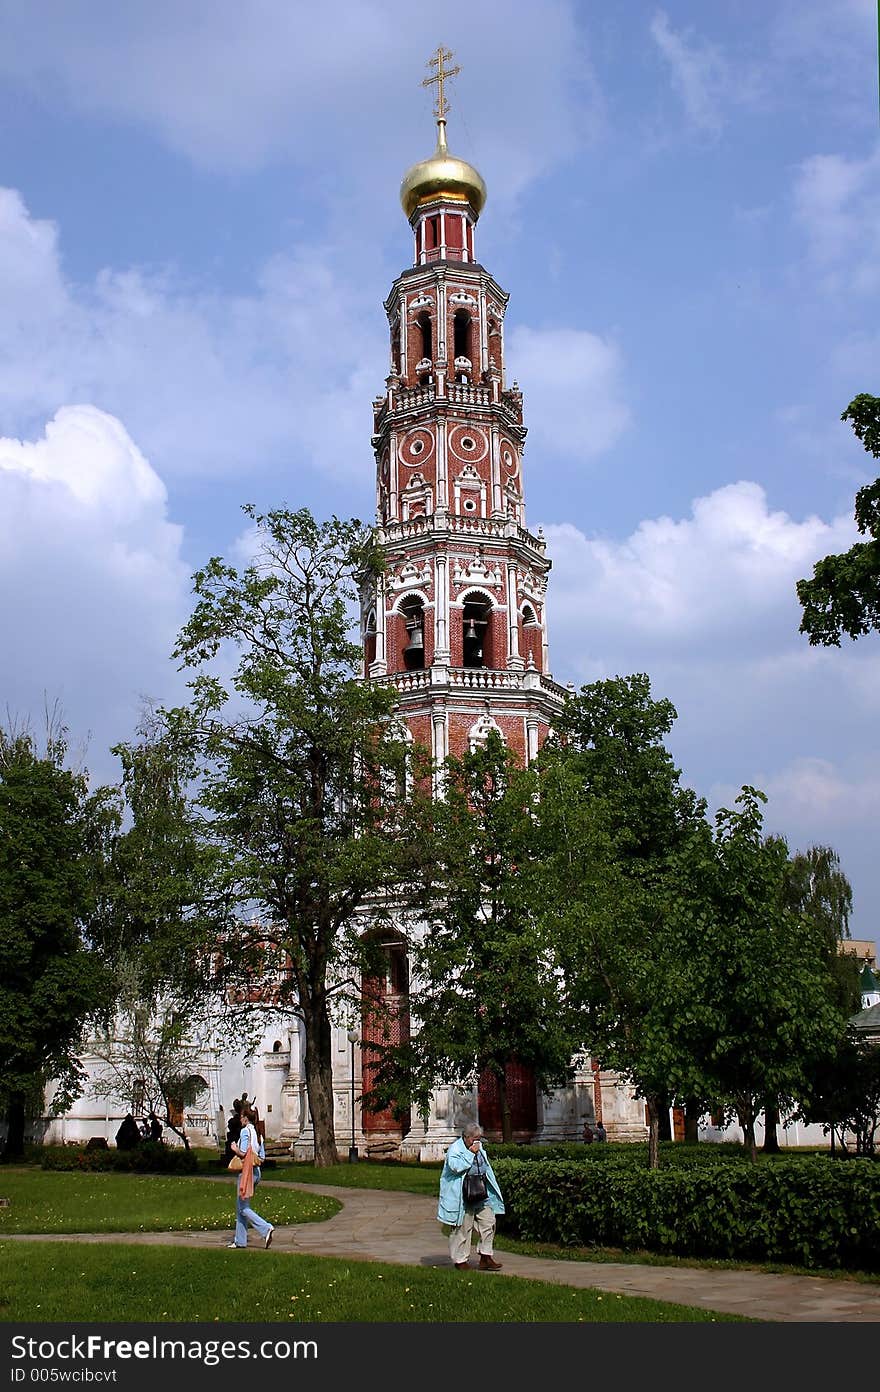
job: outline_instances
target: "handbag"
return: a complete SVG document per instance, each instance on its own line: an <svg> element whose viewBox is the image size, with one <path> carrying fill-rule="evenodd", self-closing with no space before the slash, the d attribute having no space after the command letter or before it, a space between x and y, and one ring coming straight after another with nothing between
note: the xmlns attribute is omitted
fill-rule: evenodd
<svg viewBox="0 0 880 1392"><path fill-rule="evenodd" d="M239 1173L243 1168L243 1160L237 1155L233 1155L228 1164L227 1168L230 1172Z"/></svg>
<svg viewBox="0 0 880 1392"><path fill-rule="evenodd" d="M465 1173L462 1184L462 1194L464 1203L469 1206L484 1204L488 1197L488 1189L485 1174L476 1170L472 1169Z"/></svg>

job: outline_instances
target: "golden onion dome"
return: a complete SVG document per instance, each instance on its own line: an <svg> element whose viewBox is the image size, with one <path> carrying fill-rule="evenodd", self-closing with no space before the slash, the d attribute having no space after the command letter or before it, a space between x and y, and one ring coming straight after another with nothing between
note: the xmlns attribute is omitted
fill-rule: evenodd
<svg viewBox="0 0 880 1392"><path fill-rule="evenodd" d="M430 157L414 165L408 170L401 183L400 202L408 219L420 204L439 198L468 202L477 218L485 204L487 193L485 182L474 166L450 154L446 143L445 120L438 120L438 137L436 149Z"/></svg>

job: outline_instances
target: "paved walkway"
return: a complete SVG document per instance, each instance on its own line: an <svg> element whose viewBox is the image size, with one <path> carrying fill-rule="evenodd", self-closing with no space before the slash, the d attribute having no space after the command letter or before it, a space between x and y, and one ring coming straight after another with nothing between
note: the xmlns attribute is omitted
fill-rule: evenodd
<svg viewBox="0 0 880 1392"><path fill-rule="evenodd" d="M499 1250L496 1255L503 1264L502 1275L479 1273L473 1256L473 1276L461 1279L500 1280L514 1277L646 1297L769 1321L800 1322L880 1322L880 1284L758 1272L565 1260L521 1255ZM276 1227L271 1250L406 1265L450 1267L447 1243L436 1217L436 1198L386 1191L264 1181L261 1188L284 1187L329 1195L343 1203L342 1211L326 1222ZM26 1240L216 1247L231 1240L231 1232L43 1234ZM262 1247L255 1233L251 1233L251 1245Z"/></svg>

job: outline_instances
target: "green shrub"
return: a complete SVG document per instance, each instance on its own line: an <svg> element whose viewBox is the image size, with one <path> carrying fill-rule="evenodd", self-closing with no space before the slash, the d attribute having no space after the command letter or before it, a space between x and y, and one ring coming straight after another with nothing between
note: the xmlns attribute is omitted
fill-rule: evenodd
<svg viewBox="0 0 880 1392"><path fill-rule="evenodd" d="M101 1172L105 1171L176 1174L192 1174L198 1171L198 1160L196 1154L181 1147L167 1146L159 1142L146 1141L131 1150L122 1150L115 1148L83 1148L67 1146L43 1146L40 1158L41 1168L48 1170Z"/></svg>
<svg viewBox="0 0 880 1392"><path fill-rule="evenodd" d="M494 1166L506 1200L505 1229L521 1239L572 1246L596 1246L707 1257L791 1263L803 1266L880 1271L880 1168L868 1160L851 1160L842 1164L821 1156L776 1157L773 1164L690 1164L651 1171L622 1164L590 1164L554 1160L540 1166L501 1157Z"/></svg>

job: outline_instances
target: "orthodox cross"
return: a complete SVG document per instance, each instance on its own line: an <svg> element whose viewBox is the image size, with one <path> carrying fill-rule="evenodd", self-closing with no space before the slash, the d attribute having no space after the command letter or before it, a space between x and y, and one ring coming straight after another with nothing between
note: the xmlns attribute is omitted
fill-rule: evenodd
<svg viewBox="0 0 880 1392"><path fill-rule="evenodd" d="M434 114L438 120L444 120L450 105L444 95L444 84L445 80L461 72L460 66L445 69L444 64L452 60L453 56L452 52L439 45L437 51L425 66L437 68L436 73L422 80L422 86L429 87L436 83L438 90L437 100L434 110Z"/></svg>

